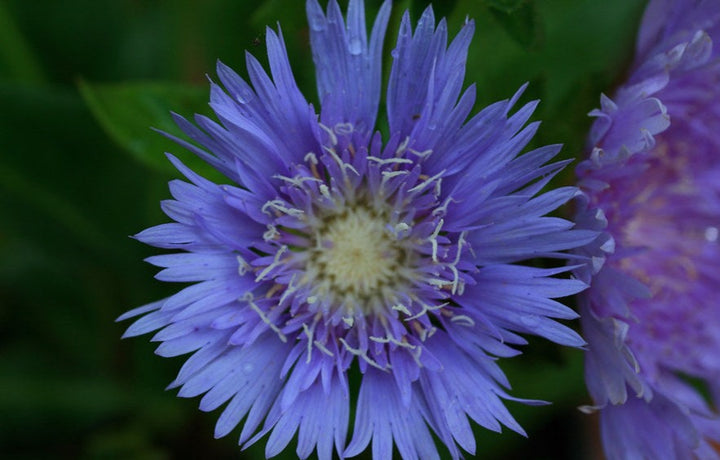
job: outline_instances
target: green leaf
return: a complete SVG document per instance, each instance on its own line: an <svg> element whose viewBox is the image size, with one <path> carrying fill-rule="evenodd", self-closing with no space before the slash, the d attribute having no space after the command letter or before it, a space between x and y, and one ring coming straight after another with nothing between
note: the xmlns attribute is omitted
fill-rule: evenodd
<svg viewBox="0 0 720 460"><path fill-rule="evenodd" d="M0 2L0 64L0 76L10 77L10 79L35 84L45 82L45 78L39 62L27 43L20 30L16 27L14 19L8 10L4 3Z"/></svg>
<svg viewBox="0 0 720 460"><path fill-rule="evenodd" d="M4 193L16 200L22 200L31 205L37 210L52 218L54 222L68 230L81 241L94 248L104 248L108 246L107 239L96 223L90 219L73 203L42 184L27 177L20 172L0 162L0 192ZM5 254L0 245L0 254ZM0 264L0 273L4 270Z"/></svg>
<svg viewBox="0 0 720 460"><path fill-rule="evenodd" d="M158 171L175 175L177 173L164 154L169 151L177 156L192 169L207 178L222 182L228 181L221 174L199 158L186 151L160 133L154 132L151 127L182 138L186 137L175 124L171 116L172 111L187 117L195 113L209 112L207 105L207 89L179 84L153 83L93 84L81 80L78 85L83 98L98 122L112 139L143 164Z"/></svg>
<svg viewBox="0 0 720 460"><path fill-rule="evenodd" d="M509 14L515 11L525 4L527 4L526 0L484 0L484 3L491 7L504 13Z"/></svg>
<svg viewBox="0 0 720 460"><path fill-rule="evenodd" d="M537 24L537 14L534 2L519 2L518 6L511 8L500 8L494 7L489 10L510 36L525 48L529 48L535 45L540 41L541 29Z"/></svg>
<svg viewBox="0 0 720 460"><path fill-rule="evenodd" d="M449 16L452 13L456 6L457 0L446 0L441 2L429 0L415 0L410 2L411 4L410 10L412 19L415 20L419 19L426 8L431 5L433 9L436 19ZM399 10L397 11L402 12L408 7L397 7L393 4L393 8ZM393 38L397 35L388 35Z"/></svg>

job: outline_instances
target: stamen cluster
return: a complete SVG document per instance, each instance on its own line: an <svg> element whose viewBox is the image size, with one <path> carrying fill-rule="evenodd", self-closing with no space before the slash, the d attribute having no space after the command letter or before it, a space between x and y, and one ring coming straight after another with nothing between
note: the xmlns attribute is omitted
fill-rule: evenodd
<svg viewBox="0 0 720 460"><path fill-rule="evenodd" d="M254 248L260 257L250 263L258 274L255 281L264 282L254 290L276 305L277 315L273 325L282 336L302 328L305 340L332 357L336 350L358 356L368 364L388 369L386 346L417 350L423 341L435 332L438 316L471 324L472 320L446 298L461 293L466 282L473 282L470 273L477 268L471 263L461 264L469 248L463 233L452 234L442 231L444 211L451 196L442 201L442 173L431 176L424 174L418 161L432 152L419 153L407 148L407 142L391 142L382 150L377 135L368 150L366 136L354 136L352 125L342 124L331 128L322 126L325 137L322 154L307 152L303 163L292 167L292 176L278 176L280 196L262 205L262 212L271 217L262 247ZM368 343L360 343L356 329L363 330L371 325L375 331L368 339L383 346L368 347ZM324 330L320 338L315 331Z"/></svg>

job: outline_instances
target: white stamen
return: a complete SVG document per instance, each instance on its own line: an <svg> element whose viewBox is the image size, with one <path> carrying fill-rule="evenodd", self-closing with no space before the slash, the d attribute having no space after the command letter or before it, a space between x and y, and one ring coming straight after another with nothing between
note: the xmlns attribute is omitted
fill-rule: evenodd
<svg viewBox="0 0 720 460"><path fill-rule="evenodd" d="M244 276L251 267L240 254L236 258L238 262L238 273L240 276Z"/></svg>
<svg viewBox="0 0 720 460"><path fill-rule="evenodd" d="M402 170L398 170L400 171L382 171L383 180L383 184L387 178L388 179L398 176L408 174L408 171Z"/></svg>
<svg viewBox="0 0 720 460"><path fill-rule="evenodd" d="M439 178L435 184L435 186L433 192L434 196L439 197L441 193L441 190L442 178Z"/></svg>
<svg viewBox="0 0 720 460"><path fill-rule="evenodd" d="M400 341L389 335L385 337L369 336L369 339L375 342L380 343L391 343L400 347L409 349L414 350L417 346L404 342Z"/></svg>
<svg viewBox="0 0 720 460"><path fill-rule="evenodd" d="M347 135L351 134L354 130L354 127L352 123L346 122L348 123L339 123L335 125L334 129L337 134L343 135Z"/></svg>
<svg viewBox="0 0 720 460"><path fill-rule="evenodd" d="M445 169L439 173L433 176L428 178L419 184L408 190L408 192L414 192L419 191L423 189L428 185L438 180L436 187L439 187L440 181L437 179L441 179L445 172ZM439 195L439 189L435 191L437 191Z"/></svg>
<svg viewBox="0 0 720 460"><path fill-rule="evenodd" d="M417 347L411 354L415 362L418 366L419 367L424 367L420 361L420 357L423 349L423 347Z"/></svg>
<svg viewBox="0 0 720 460"><path fill-rule="evenodd" d="M267 228L269 229L267 231L263 233L263 238L265 242L267 242L275 239L280 236L280 234L275 226L276 225L268 224Z"/></svg>
<svg viewBox="0 0 720 460"><path fill-rule="evenodd" d="M437 263L438 261L437 255L438 247L437 237L438 237L442 227L444 223L444 219L440 219L433 233L430 237L429 240L432 246L432 260Z"/></svg>
<svg viewBox="0 0 720 460"><path fill-rule="evenodd" d="M398 233L411 229L411 227L407 224L403 222L397 223L394 227L395 232Z"/></svg>
<svg viewBox="0 0 720 460"><path fill-rule="evenodd" d="M460 235L458 240L457 247L457 252L455 260L453 261L453 265L457 265L458 264L460 260L462 247L466 245L467 242L465 238L467 234L467 231L463 231Z"/></svg>
<svg viewBox="0 0 720 460"><path fill-rule="evenodd" d="M345 340L344 338L340 337L339 340L343 345L348 352L365 360L369 364L374 367L380 370L387 372L393 367L389 364L385 367L381 367L377 362L368 357L366 351L365 351L351 347Z"/></svg>
<svg viewBox="0 0 720 460"><path fill-rule="evenodd" d="M255 282L262 280L273 268L280 264L280 258L288 249L287 245L282 245L275 255L274 261L259 273L256 278Z"/></svg>
<svg viewBox="0 0 720 460"><path fill-rule="evenodd" d="M438 287L440 289L445 289L449 287L452 294L457 293L461 295L464 291L465 283L459 279L459 272L456 267L448 264L446 267L452 271L454 275L452 281L444 278L425 278L424 280L427 284Z"/></svg>
<svg viewBox="0 0 720 460"><path fill-rule="evenodd" d="M432 215L435 216L442 215L444 216L446 214L449 203L454 202L459 202L451 197L448 197L442 205L436 208L432 211Z"/></svg>
<svg viewBox="0 0 720 460"><path fill-rule="evenodd" d="M278 302L278 305L283 305L287 299L289 295L293 294L295 292L299 289L299 286L294 284L298 273L292 275L292 277L289 283L285 289Z"/></svg>
<svg viewBox="0 0 720 460"><path fill-rule="evenodd" d="M452 284L445 279L443 278L427 278L423 280L429 284L433 286L436 286L440 288L444 288Z"/></svg>
<svg viewBox="0 0 720 460"><path fill-rule="evenodd" d="M273 215L267 209L271 208L281 213L295 217L299 217L303 215L304 211L294 208L287 207L282 200L270 200L263 205L261 209L262 212L268 215Z"/></svg>
<svg viewBox="0 0 720 460"><path fill-rule="evenodd" d="M315 177L303 176L296 176L293 178L281 175L274 175L273 177L284 181L301 189L304 183L310 181L317 182L321 182L323 181Z"/></svg>
<svg viewBox="0 0 720 460"><path fill-rule="evenodd" d="M328 186L323 183L319 186L319 190L321 194L325 197L330 200L332 200L331 194L330 194Z"/></svg>
<svg viewBox="0 0 720 460"><path fill-rule="evenodd" d="M324 344L317 340L316 339L313 343L320 351L331 357L335 356L334 355Z"/></svg>
<svg viewBox="0 0 720 460"><path fill-rule="evenodd" d="M323 148L335 161L341 169L343 176L347 179L346 169L352 171L356 176L360 176L359 172L350 164L345 162L341 159L333 148L323 147Z"/></svg>
<svg viewBox="0 0 720 460"><path fill-rule="evenodd" d="M457 291L457 295L461 296L462 295L464 294L465 282L461 281L458 285Z"/></svg>
<svg viewBox="0 0 720 460"><path fill-rule="evenodd" d="M466 242L465 237L468 232L465 231L460 234L457 244L457 251L455 259L448 267L453 272L452 293L454 296L458 291L458 285L460 285L460 291L464 290L464 283L460 283L459 274L456 266L459 262L461 257L462 249Z"/></svg>
<svg viewBox="0 0 720 460"><path fill-rule="evenodd" d="M421 335L420 338L422 342L426 341L426 339L432 337L435 333L437 330L437 328L433 326L433 327L422 329Z"/></svg>
<svg viewBox="0 0 720 460"><path fill-rule="evenodd" d="M367 160L376 162L381 165L390 164L413 164L413 161L408 159L402 158L391 158L385 159L373 156L367 156Z"/></svg>
<svg viewBox="0 0 720 460"><path fill-rule="evenodd" d="M318 164L318 160L316 155L312 152L309 152L304 156L303 161L307 162L313 165L317 165Z"/></svg>
<svg viewBox="0 0 720 460"><path fill-rule="evenodd" d="M382 171L381 174L382 176L380 188L381 192L383 190L388 180L392 179L393 177L410 174L409 173L409 172L405 170L400 170L396 171Z"/></svg>
<svg viewBox="0 0 720 460"><path fill-rule="evenodd" d="M420 302L423 309L417 314L404 319L404 321L410 321L418 318L426 314L431 311L435 311L443 308L448 305L448 301L439 305L433 306L428 305L424 303Z"/></svg>
<svg viewBox="0 0 720 460"><path fill-rule="evenodd" d="M392 310L398 311L408 316L412 315L411 311L404 305L402 304L396 304L391 307Z"/></svg>
<svg viewBox="0 0 720 460"><path fill-rule="evenodd" d="M410 141L410 137L409 136L404 139L402 143L398 145L398 146L395 153L398 157L402 155L405 151Z"/></svg>
<svg viewBox="0 0 720 460"><path fill-rule="evenodd" d="M303 332L307 337L307 354L306 363L311 363L312 349L314 331L309 328L304 322L302 325L303 331Z"/></svg>
<svg viewBox="0 0 720 460"><path fill-rule="evenodd" d="M259 316L263 322L267 324L269 328L275 332L279 337L282 342L287 342L287 338L282 332L270 319L254 301L254 298L251 292L247 292L243 295L242 300L246 301L249 305Z"/></svg>
<svg viewBox="0 0 720 460"><path fill-rule="evenodd" d="M432 154L433 150L432 149L428 149L423 151L418 151L413 149L409 149L410 152L419 157L422 159L426 158Z"/></svg>
<svg viewBox="0 0 720 460"><path fill-rule="evenodd" d="M318 123L318 126L328 133L328 134L330 138L330 143L333 147L334 146L338 144L338 139L333 130L321 123Z"/></svg>
<svg viewBox="0 0 720 460"><path fill-rule="evenodd" d="M468 316L464 315L455 315L451 318L451 322L458 323L465 326L471 327L475 326L475 323L473 319Z"/></svg>
<svg viewBox="0 0 720 460"><path fill-rule="evenodd" d="M452 271L453 275L453 280L451 284L452 288L451 287L451 292L454 296L457 293L459 280L459 273L455 265L448 265L448 268Z"/></svg>

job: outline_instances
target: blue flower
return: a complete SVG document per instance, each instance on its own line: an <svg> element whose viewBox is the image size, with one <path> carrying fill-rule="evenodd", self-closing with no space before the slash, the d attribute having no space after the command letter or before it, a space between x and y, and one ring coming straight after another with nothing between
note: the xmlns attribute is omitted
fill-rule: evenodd
<svg viewBox="0 0 720 460"><path fill-rule="evenodd" d="M171 155L170 160L189 181L171 181L172 199L161 204L173 221L138 233L139 241L176 252L147 259L163 269L156 277L162 281L195 283L168 298L126 313L120 320L144 314L125 332L127 337L155 331L161 357L192 353L172 385L183 398L201 395L200 410L211 411L225 404L214 435L223 437L241 423L240 444L246 447L269 433L265 453L270 458L283 450L297 433L297 455L304 459L315 450L322 459L357 455L371 443L375 458L391 458L394 444L403 458L438 458L433 432L456 459L462 450L476 452L470 419L495 432L503 426L525 434L504 406L509 384L495 360L520 354L512 346L527 343L519 334L534 334L571 347L585 344L574 331L553 320L576 318L574 311L552 299L574 294L587 286L582 282L557 276L568 268L535 268L518 263L536 257L565 257L559 252L584 245L597 236L593 231L573 229L570 221L544 216L576 195L577 188L566 187L539 194L567 161L548 163L561 148L555 144L519 155L537 130L538 122L527 124L537 102L511 112L523 90L467 119L476 99L473 85L463 91L464 67L474 25L468 21L448 47L445 20L436 23L431 8L426 9L413 32L407 12L402 19L387 91L388 139L374 131L381 90L381 53L391 2L382 5L368 39L362 0L350 0L346 21L334 0L325 13L315 0L306 2L321 109L318 114L296 87L281 34L266 30L270 74L248 53L249 84L222 63L216 68L221 85L212 83L210 104L219 122L198 114L194 125L178 115L176 121L194 143L174 138L226 176L229 182L221 186L200 177ZM348 373L354 369L361 381L357 395L350 389ZM351 440L347 442L351 412L355 413Z"/></svg>
<svg viewBox="0 0 720 460"><path fill-rule="evenodd" d="M577 167L585 202L578 216L579 227L605 231L595 242L580 251L593 262L577 273L579 278L593 285L580 297L583 332L589 346L586 363L586 383L600 415L604 448L609 459L650 458L655 459L720 458L711 445L720 441L720 420L717 410L720 394L720 310L718 303L720 273L718 233L720 226L720 49L712 43L720 39L720 1L654 0L649 3L639 32L636 60L627 82L618 89L612 99L602 96L601 108L590 113L597 118L590 132L591 157ZM696 384L707 385L705 397Z"/></svg>

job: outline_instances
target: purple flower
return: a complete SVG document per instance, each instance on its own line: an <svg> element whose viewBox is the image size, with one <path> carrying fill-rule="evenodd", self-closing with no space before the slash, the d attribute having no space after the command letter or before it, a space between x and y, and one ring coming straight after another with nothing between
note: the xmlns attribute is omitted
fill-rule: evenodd
<svg viewBox="0 0 720 460"><path fill-rule="evenodd" d="M248 53L249 84L221 63L216 69L222 86L212 83L210 104L219 122L198 114L194 125L177 115L176 122L195 143L174 139L226 175L228 183L221 186L200 177L171 155L170 160L189 181L171 181L172 199L161 205L173 221L138 233L139 241L176 252L147 259L163 269L156 277L163 281L196 283L167 298L128 312L120 320L144 314L125 333L126 338L157 330L158 355L174 356L193 352L170 387L180 387L179 397L203 395L199 409L209 412L225 404L214 435L223 437L241 423L240 444L246 447L269 433L265 454L270 458L284 449L297 432L297 455L304 459L316 449L320 458L355 456L371 443L375 458L391 458L394 444L403 458L438 458L433 432L455 458L476 448L470 421L497 432L503 425L523 435L523 431L504 406L509 384L495 360L520 354L512 346L526 343L520 334L534 334L571 347L585 344L575 332L553 319L572 319L578 315L552 298L573 295L587 286L582 282L557 276L569 268L535 268L518 263L535 257L563 257L559 252L592 242L597 232L573 229L570 221L544 216L577 194L577 188L566 187L539 194L566 161L547 164L561 148L555 144L519 155L536 131L539 123L526 124L536 105L534 101L511 113L521 93L490 106L468 119L475 100L475 87L462 90L467 50L475 27L468 21L448 47L445 21L436 22L429 7L413 30L407 12L402 19L387 91L387 140L374 130L381 89L381 53L391 2L382 5L368 40L362 0L350 0L346 21L334 0L325 14L316 0L306 2L321 108L318 114L296 87L280 33L266 30L270 74ZM351 395L348 373L356 373L360 393ZM347 442L351 412L355 412L351 441Z"/></svg>
<svg viewBox="0 0 720 460"><path fill-rule="evenodd" d="M717 239L720 228L720 48L712 43L720 41L720 1L652 0L646 11L639 34L636 60L627 82L617 90L612 100L602 95L601 108L590 113L597 118L590 132L591 157L577 166L581 189L587 194L577 220L580 227L606 231L582 252L592 262L577 274L593 286L581 295L582 327L589 346L586 363L586 383L600 415L603 441L609 459L637 459L720 458L711 443L720 441L720 421L717 410L720 394L720 246Z"/></svg>

